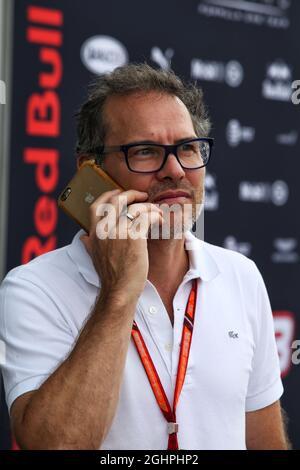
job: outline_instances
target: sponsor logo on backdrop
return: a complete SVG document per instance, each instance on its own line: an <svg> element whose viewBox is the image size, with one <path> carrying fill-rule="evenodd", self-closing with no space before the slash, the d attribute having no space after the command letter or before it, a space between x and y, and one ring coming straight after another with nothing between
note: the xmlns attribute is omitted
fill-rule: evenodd
<svg viewBox="0 0 300 470"><path fill-rule="evenodd" d="M249 143L253 141L255 137L255 128L251 127L242 126L240 122L236 119L231 119L228 123L226 129L226 133L227 141L230 146L234 147L238 146L242 142Z"/></svg>
<svg viewBox="0 0 300 470"><path fill-rule="evenodd" d="M151 50L150 56L152 61L156 63L161 69L166 70L170 70L171 66L171 61L174 55L174 50L170 48L166 49L164 52L158 47L153 47Z"/></svg>
<svg viewBox="0 0 300 470"><path fill-rule="evenodd" d="M195 79L205 81L225 83L229 86L234 87L238 87L242 83L244 76L244 72L241 63L235 60L232 60L226 63L218 61L211 61L193 58L191 62L191 77Z"/></svg>
<svg viewBox="0 0 300 470"><path fill-rule="evenodd" d="M238 241L235 237L230 235L226 237L223 243L224 248L235 251L239 252L246 256L250 256L251 251L252 247L251 243L247 242L242 242Z"/></svg>
<svg viewBox="0 0 300 470"><path fill-rule="evenodd" d="M0 80L0 104L6 104L6 89L5 82L2 80Z"/></svg>
<svg viewBox="0 0 300 470"><path fill-rule="evenodd" d="M279 356L281 373L282 377L287 376L290 371L292 364L297 364L296 357L293 356L299 355L299 351L295 351L292 355L293 350L296 347L294 339L296 326L295 314L290 311L273 311L275 333L277 348Z"/></svg>
<svg viewBox="0 0 300 470"><path fill-rule="evenodd" d="M268 27L285 29L290 26L289 11L291 4L291 0L201 0L198 5L198 13L205 16L219 18L228 21L242 22L259 26L268 26Z"/></svg>
<svg viewBox="0 0 300 470"><path fill-rule="evenodd" d="M292 94L292 98L291 96L292 102L293 104L298 105L300 102L300 80L295 80L292 84L292 89L295 90Z"/></svg>
<svg viewBox="0 0 300 470"><path fill-rule="evenodd" d="M292 71L291 66L287 64L282 60L279 59L267 65L266 70L266 77L262 84L262 95L265 99L283 101L290 101L292 92Z"/></svg>
<svg viewBox="0 0 300 470"><path fill-rule="evenodd" d="M125 47L121 42L114 38L109 36L93 36L85 41L82 46L80 53L82 62L88 70L96 74L112 72L116 67L124 65L128 62L128 53Z"/></svg>
<svg viewBox="0 0 300 470"><path fill-rule="evenodd" d="M289 196L289 188L286 182L278 180L272 183L268 182L259 182L241 181L239 185L239 198L241 201L254 202L272 203L277 206L282 206L286 204L288 200Z"/></svg>
<svg viewBox="0 0 300 470"><path fill-rule="evenodd" d="M273 243L275 250L272 254L271 258L274 263L297 263L299 260L299 256L296 250L298 243L297 239L293 238L276 238Z"/></svg>
<svg viewBox="0 0 300 470"><path fill-rule="evenodd" d="M279 144L283 145L292 146L296 145L296 144L298 140L298 132L295 130L291 130L290 132L282 133L278 134L276 137L276 142Z"/></svg>
<svg viewBox="0 0 300 470"><path fill-rule="evenodd" d="M219 193L217 189L216 180L216 176L211 174L212 173L206 173L205 180L205 205L204 203L205 210L217 210L219 206Z"/></svg>

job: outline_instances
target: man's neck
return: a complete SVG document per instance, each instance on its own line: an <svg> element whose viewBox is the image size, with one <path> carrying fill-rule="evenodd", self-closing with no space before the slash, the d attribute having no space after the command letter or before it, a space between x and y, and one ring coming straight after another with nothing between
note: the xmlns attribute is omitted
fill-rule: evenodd
<svg viewBox="0 0 300 470"><path fill-rule="evenodd" d="M174 239L166 240L162 239L156 240L148 240L149 268L148 278L156 287L160 287L170 292L170 294L174 295L184 276L189 269L189 257L184 245L185 241L183 235L182 239Z"/></svg>

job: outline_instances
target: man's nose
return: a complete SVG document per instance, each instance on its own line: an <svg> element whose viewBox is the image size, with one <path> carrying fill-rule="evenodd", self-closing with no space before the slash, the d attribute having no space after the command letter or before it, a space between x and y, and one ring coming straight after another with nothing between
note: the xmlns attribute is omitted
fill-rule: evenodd
<svg viewBox="0 0 300 470"><path fill-rule="evenodd" d="M176 180L183 178L185 175L184 169L182 167L174 154L170 152L168 155L167 159L163 167L157 174L158 179L163 179L168 177L173 179Z"/></svg>

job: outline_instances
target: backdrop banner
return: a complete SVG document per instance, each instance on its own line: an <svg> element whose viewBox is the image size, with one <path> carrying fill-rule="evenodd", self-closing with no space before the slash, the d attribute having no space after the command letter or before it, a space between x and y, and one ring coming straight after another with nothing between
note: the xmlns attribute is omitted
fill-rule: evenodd
<svg viewBox="0 0 300 470"><path fill-rule="evenodd" d="M181 76L202 86L213 124L211 136L216 138L211 163L207 169L205 213L205 241L244 253L256 262L265 280L273 309L277 342L285 391L281 402L289 417L289 431L294 448L300 449L300 410L298 397L300 385L300 343L299 318L300 310L299 281L300 277L299 254L299 127L300 106L292 84L300 78L299 43L300 2L296 0L229 1L209 0L131 2L87 0L16 0L14 9L13 96L11 111L11 126L8 225L0 229L7 231L7 271L41 254L70 243L79 226L58 210L56 200L59 193L76 171L75 145L76 137L75 114L87 94L87 86L97 75L129 62L148 62L161 69L172 68ZM9 429L8 413L1 393L0 448L7 449L15 447Z"/></svg>

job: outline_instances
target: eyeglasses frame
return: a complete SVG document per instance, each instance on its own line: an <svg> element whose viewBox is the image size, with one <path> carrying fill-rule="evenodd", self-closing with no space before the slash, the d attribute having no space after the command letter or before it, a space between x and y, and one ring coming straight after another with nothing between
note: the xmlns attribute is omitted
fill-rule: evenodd
<svg viewBox="0 0 300 470"><path fill-rule="evenodd" d="M204 137L202 138L196 138L190 139L180 142L176 144L161 144L150 142L138 142L129 144L125 144L117 146L107 146L109 147L101 146L97 147L92 153L96 152L96 163L101 166L101 157L107 154L117 152L123 152L128 169L132 172L142 174L146 174L159 172L164 166L166 162L169 155L173 154L176 158L181 167L186 170L196 170L205 167L209 163L211 156L214 143L214 138ZM145 171L134 170L130 168L128 157L128 150L133 147L138 145L149 145L157 147L164 148L165 152L165 155L161 165L157 170ZM208 142L209 146L209 156L207 162L203 165L193 168L186 167L182 165L177 154L177 149L184 144L196 141L203 141Z"/></svg>

